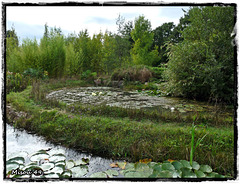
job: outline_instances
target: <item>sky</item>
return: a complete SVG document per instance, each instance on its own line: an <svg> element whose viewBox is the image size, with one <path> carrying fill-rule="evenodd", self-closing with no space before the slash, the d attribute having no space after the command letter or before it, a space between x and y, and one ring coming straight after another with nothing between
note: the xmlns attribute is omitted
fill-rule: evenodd
<svg viewBox="0 0 240 184"><path fill-rule="evenodd" d="M179 6L142 6L144 7L136 6L113 6L109 7L99 6L40 6L7 6L6 11L6 29L8 30L14 27L16 31L17 35L21 40L27 38L31 39L35 38L39 41L42 37L44 32L44 26L47 22L48 27L60 27L63 32L66 36L71 33L78 33L83 30L87 29L90 36L98 34L101 30L103 34L106 30L116 33L117 29L116 20L118 18L119 14L124 17L126 21L132 20L133 21L140 15L144 15L146 19L150 20L153 29L161 25L166 22L173 22L178 25L179 20L184 14L182 8L186 10L189 7Z"/></svg>

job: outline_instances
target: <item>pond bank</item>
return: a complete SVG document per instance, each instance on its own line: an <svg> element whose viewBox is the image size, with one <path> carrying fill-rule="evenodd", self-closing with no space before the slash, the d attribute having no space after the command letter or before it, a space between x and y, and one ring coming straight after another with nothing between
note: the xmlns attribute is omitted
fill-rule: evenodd
<svg viewBox="0 0 240 184"><path fill-rule="evenodd" d="M66 105L59 105L55 107L51 106L45 102L40 103L36 103L33 99L29 98L31 89L31 87L20 93L12 93L7 96L7 103L9 104L19 112L29 113L25 118L20 118L14 122L15 126L24 128L43 136L51 142L60 143L65 146L85 150L98 155L102 155L116 159L120 158L133 161L138 161L139 159L150 158L154 161L163 161L168 159L185 160L189 160L191 136L191 124L178 123L173 121L167 122L160 119L154 121L145 119L137 121L129 119L128 117L123 118L117 117L110 117L99 115L91 115L83 112L79 114L68 112ZM232 128L216 127L199 127L196 133L196 139L201 137L207 134L200 147L196 151L194 155L194 160L201 164L209 164L213 169L222 174L228 174L233 175L234 159L233 146L234 141ZM223 158L225 162L222 163Z"/></svg>

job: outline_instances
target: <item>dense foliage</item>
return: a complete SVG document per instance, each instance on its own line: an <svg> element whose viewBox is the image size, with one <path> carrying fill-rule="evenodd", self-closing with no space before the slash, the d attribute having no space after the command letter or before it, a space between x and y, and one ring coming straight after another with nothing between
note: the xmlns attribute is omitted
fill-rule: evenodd
<svg viewBox="0 0 240 184"><path fill-rule="evenodd" d="M190 23L182 32L184 40L181 43L168 45L169 53L168 69L166 73L169 81L169 88L172 93L190 98L205 100L209 99L219 101L223 100L229 102L233 100L234 88L234 48L231 43L233 38L231 35L234 27L234 7L194 7L189 10L189 17Z"/></svg>
<svg viewBox="0 0 240 184"><path fill-rule="evenodd" d="M180 17L178 26L171 22L162 24L153 30L151 27L151 22L143 16L138 17L134 21L126 21L123 17L119 16L116 20L116 24L118 28L117 33L112 33L108 31L90 36L87 30L81 31L77 34L63 35L60 28L49 28L46 24L44 34L39 44L36 40L24 39L20 45L16 32L13 28L7 31L6 46L6 53L7 71L21 74L26 70L30 68L48 72L50 78L72 77L76 76L80 78L87 71L96 72L95 78L104 75L110 76L116 69L119 73L123 73L134 65L145 65L149 67L158 67L160 72L167 66L164 79L168 84L168 94L203 100L233 102L234 80L234 48L231 43L233 39L231 35L234 27L234 7L192 7L188 11L184 11L184 17ZM158 76L159 79L163 82L163 76ZM124 71L118 71L121 67ZM163 64L167 64L163 68Z"/></svg>

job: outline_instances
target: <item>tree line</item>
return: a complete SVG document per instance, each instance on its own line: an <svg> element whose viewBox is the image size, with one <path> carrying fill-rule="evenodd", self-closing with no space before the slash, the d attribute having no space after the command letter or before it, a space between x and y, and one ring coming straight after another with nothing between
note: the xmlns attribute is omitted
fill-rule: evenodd
<svg viewBox="0 0 240 184"><path fill-rule="evenodd" d="M69 77L79 75L87 71L95 72L99 75L110 75L116 69L136 65L145 65L155 67L161 67L163 63L168 65L163 77L168 83L168 91L173 95L205 100L209 99L213 100L232 101L234 90L234 48L232 44L235 12L234 7L212 7L191 7L188 11L184 11L184 16L180 18L178 26L171 22L165 23L155 29L152 29L150 20L146 19L143 15L136 18L135 21L126 21L121 15L116 19L117 33L113 33L109 31L101 32L90 37L87 29L83 30L76 34L75 33L64 36L60 28L49 28L46 24L44 34L39 43L34 39L24 39L20 46L16 31L13 29L7 31L6 42L6 55L7 71L17 73L21 73L30 68L32 68L48 72L50 78Z"/></svg>

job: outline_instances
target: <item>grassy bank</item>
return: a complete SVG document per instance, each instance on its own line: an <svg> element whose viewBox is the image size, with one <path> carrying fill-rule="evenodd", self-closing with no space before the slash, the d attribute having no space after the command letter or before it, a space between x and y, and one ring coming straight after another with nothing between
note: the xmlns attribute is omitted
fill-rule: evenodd
<svg viewBox="0 0 240 184"><path fill-rule="evenodd" d="M142 118L135 118L141 114L135 114L131 111L127 115L122 108L84 107L78 105L68 106L62 103L42 101L34 101L31 94L31 86L24 91L19 93L10 93L7 97L7 102L18 111L23 111L29 115L25 118L20 118L14 122L15 126L24 128L28 130L44 136L48 140L56 143L60 143L65 146L85 150L100 155L115 158L122 158L133 161L145 158L150 158L154 161L161 161L169 159L179 160L184 159L189 160L191 137L191 124L177 119L167 120L160 117L150 119L151 114L142 114ZM233 175L234 161L233 144L234 146L233 130L232 126L226 127L214 125L208 126L198 127L195 135L197 139L207 134L205 138L194 154L194 160L201 164L208 164L216 171L222 174L229 175ZM55 89L52 86L51 90ZM109 112L112 108L112 113ZM141 111L135 111L137 113Z"/></svg>

